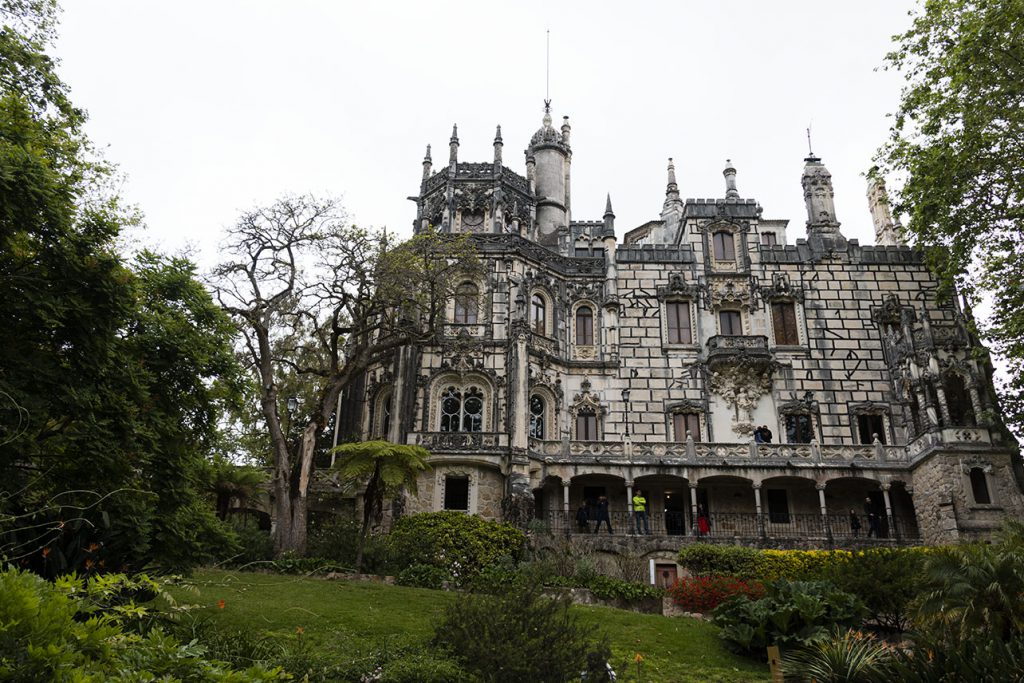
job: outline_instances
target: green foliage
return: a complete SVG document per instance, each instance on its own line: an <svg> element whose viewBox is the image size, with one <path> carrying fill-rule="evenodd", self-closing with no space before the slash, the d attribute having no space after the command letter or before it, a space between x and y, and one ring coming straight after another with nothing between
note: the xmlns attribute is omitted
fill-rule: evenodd
<svg viewBox="0 0 1024 683"><path fill-rule="evenodd" d="M992 314L982 332L1008 362L1010 378L1000 397L1010 422L1020 426L1024 419L1024 290L1018 284L1024 280L1024 176L1019 171L1024 154L1024 41L1024 0L929 0L915 13L911 28L897 37L897 47L887 56L888 66L902 72L906 82L887 144L877 154L885 172L904 181L894 194L896 213L910 216L906 227L925 252L949 295L955 287L975 303L987 295L992 299Z"/></svg>
<svg viewBox="0 0 1024 683"><path fill-rule="evenodd" d="M307 575L324 574L332 572L347 572L350 568L324 558L312 557L301 557L293 553L285 553L280 556L267 562L259 564L257 568L281 574L295 574Z"/></svg>
<svg viewBox="0 0 1024 683"><path fill-rule="evenodd" d="M107 577L87 583L75 578L63 579L55 586L33 575L9 569L0 574L0 679L42 681L113 681L170 680L246 682L283 680L282 672L253 666L244 671L233 671L224 663L206 658L204 648L194 641L184 645L155 628L143 634L127 630L126 625L145 614L145 609L124 598L124 588L148 585L149 581L133 582L120 577Z"/></svg>
<svg viewBox="0 0 1024 683"><path fill-rule="evenodd" d="M170 570L185 569L232 545L232 538L202 499L202 464L219 438L218 421L237 396L237 366L232 347L233 326L196 277L194 265L187 260L142 252L131 262L117 251L122 229L138 221L107 189L112 169L94 159L81 129L85 114L73 107L46 51L53 32L55 5L41 0L28 0L0 5L6 21L0 29L0 346L5 352L0 385L0 556L52 577L65 572L154 566Z"/></svg>
<svg viewBox="0 0 1024 683"><path fill-rule="evenodd" d="M743 546L696 543L684 546L678 553L678 563L695 576L728 575L744 578L759 578L757 568L760 555L757 550Z"/></svg>
<svg viewBox="0 0 1024 683"><path fill-rule="evenodd" d="M687 611L701 614L710 612L726 601L738 596L744 596L754 600L764 596L764 585L754 580L749 582L732 576L706 576L701 577L682 578L675 581L668 591L675 604Z"/></svg>
<svg viewBox="0 0 1024 683"><path fill-rule="evenodd" d="M394 566L401 567L417 564L433 565L449 572L457 585L466 585L484 568L498 562L504 557L511 557L517 560L521 557L526 539L521 531L509 525L458 512L443 511L432 513L423 513L401 518L396 523L388 537L389 555Z"/></svg>
<svg viewBox="0 0 1024 683"><path fill-rule="evenodd" d="M837 590L828 582L793 582L781 580L766 587L766 595L757 601L740 596L723 604L714 611L714 622L721 627L721 637L741 651L763 657L767 645L777 645L783 649L805 645L827 637L830 630L835 627L853 628L860 624L864 613L864 607L855 596Z"/></svg>
<svg viewBox="0 0 1024 683"><path fill-rule="evenodd" d="M396 577L396 583L399 585L433 589L442 589L445 583L451 581L452 577L448 571L440 567L424 564L414 564L403 569Z"/></svg>
<svg viewBox="0 0 1024 683"><path fill-rule="evenodd" d="M241 566L268 561L273 558L273 541L268 532L261 529L253 520L241 519L229 519L228 525L237 540L237 549L224 551L216 558L228 566Z"/></svg>
<svg viewBox="0 0 1024 683"><path fill-rule="evenodd" d="M869 683L886 679L882 677L882 672L892 656L892 649L885 643L877 640L874 635L852 630L835 629L829 636L798 649L784 657L783 666L787 678L802 681L814 681L818 683ZM887 680L905 680L900 677Z"/></svg>
<svg viewBox="0 0 1024 683"><path fill-rule="evenodd" d="M627 601L636 601L651 598L659 598L663 596L665 591L659 587L649 584L626 581L605 576L597 575L586 581L585 587L592 591L595 596L606 599L619 599Z"/></svg>
<svg viewBox="0 0 1024 683"><path fill-rule="evenodd" d="M1024 680L1024 637L1018 632L1008 641L989 638L984 633L951 644L942 634L918 634L913 637L910 648L895 648L891 657L880 664L881 673L875 680L881 683L896 681L903 683L939 683L966 681L973 683L1019 683Z"/></svg>
<svg viewBox="0 0 1024 683"><path fill-rule="evenodd" d="M568 599L549 599L542 597L540 586L522 584L504 594L472 594L453 603L446 612L434 635L433 644L450 653L466 669L475 674L485 683L517 683L521 681L560 683L576 678L586 668L588 654L595 653L603 660L610 659L610 650L606 640L596 640L590 629L582 625L571 612Z"/></svg>
<svg viewBox="0 0 1024 683"><path fill-rule="evenodd" d="M833 563L827 569L825 577L843 591L856 595L865 605L868 621L895 632L903 632L910 626L913 606L924 590L924 566L930 551L919 548L873 548L852 553L843 561Z"/></svg>

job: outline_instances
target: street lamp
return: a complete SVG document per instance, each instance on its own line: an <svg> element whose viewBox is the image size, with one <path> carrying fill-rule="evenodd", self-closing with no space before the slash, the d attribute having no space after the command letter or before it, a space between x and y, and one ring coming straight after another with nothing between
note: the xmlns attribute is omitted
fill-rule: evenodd
<svg viewBox="0 0 1024 683"><path fill-rule="evenodd" d="M621 391L621 396L625 406L625 414L624 418L625 430L625 436L628 440L630 436L629 427L629 407L630 389L626 388Z"/></svg>
<svg viewBox="0 0 1024 683"><path fill-rule="evenodd" d="M298 406L298 399L294 396L288 397L286 402L287 422L285 436L287 441L290 437L290 429L293 415Z"/></svg>

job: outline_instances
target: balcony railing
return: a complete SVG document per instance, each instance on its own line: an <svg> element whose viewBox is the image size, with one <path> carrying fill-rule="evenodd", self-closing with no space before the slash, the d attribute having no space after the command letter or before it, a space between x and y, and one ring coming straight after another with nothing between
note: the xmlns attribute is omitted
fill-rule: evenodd
<svg viewBox="0 0 1024 683"><path fill-rule="evenodd" d="M748 362L754 361L771 362L771 355L768 345L768 338L764 336L736 335L717 335L709 338L707 342L707 360L709 368L713 370L719 364L736 362L741 358Z"/></svg>
<svg viewBox="0 0 1024 683"><path fill-rule="evenodd" d="M508 436L504 433L482 432L428 432L414 434L416 444L435 451L498 451L508 448Z"/></svg>
<svg viewBox="0 0 1024 683"><path fill-rule="evenodd" d="M861 529L852 530L849 515L752 513L711 513L705 517L706 525L692 523L692 515L687 512L650 513L648 524L651 535L776 540L803 540L848 542L869 539L870 528L867 518L860 517ZM626 511L611 511L607 525L603 520L598 533L596 520L592 515L585 525L577 521L575 511L549 511L542 519L548 531L557 534L609 533L609 525L613 535L631 535L636 533L637 515ZM912 516L880 517L878 540L901 541L917 541L920 537L916 521Z"/></svg>

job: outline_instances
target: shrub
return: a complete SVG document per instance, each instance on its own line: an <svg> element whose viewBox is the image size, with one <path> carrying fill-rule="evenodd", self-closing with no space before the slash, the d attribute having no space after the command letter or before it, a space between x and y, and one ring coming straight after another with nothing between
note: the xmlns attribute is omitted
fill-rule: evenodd
<svg viewBox="0 0 1024 683"><path fill-rule="evenodd" d="M757 574L757 565L760 551L747 547L731 545L720 545L705 543L698 543L685 546L679 551L678 563L694 576L730 575L745 578L755 578Z"/></svg>
<svg viewBox="0 0 1024 683"><path fill-rule="evenodd" d="M923 592L925 584L923 572L927 553L921 549L876 548L852 553L844 561L835 563L828 568L826 577L841 590L855 595L864 602L867 612L867 618L882 627L894 631L903 632L910 626L912 605Z"/></svg>
<svg viewBox="0 0 1024 683"><path fill-rule="evenodd" d="M349 570L350 568L333 561L318 557L300 557L286 552L280 558L261 564L263 568L276 573L285 574L302 574L307 575L332 572L341 572Z"/></svg>
<svg viewBox="0 0 1024 683"><path fill-rule="evenodd" d="M837 629L827 637L797 650L784 658L783 668L787 677L802 681L815 681L819 683L844 682L852 683L882 680L882 669L892 658L892 648L885 643L877 640L872 634L865 634L859 631Z"/></svg>
<svg viewBox="0 0 1024 683"><path fill-rule="evenodd" d="M523 681L542 683L560 683L579 678L580 672L587 667L588 655L593 654L596 661L607 661L610 656L610 649L605 639L595 639L591 627L582 625L570 611L568 598L549 599L542 597L540 585L523 583L502 594L473 594L450 605L435 632L433 643L450 654L484 683L519 683Z"/></svg>
<svg viewBox="0 0 1024 683"><path fill-rule="evenodd" d="M467 585L478 572L507 556L517 560L522 556L526 535L512 526L457 512L444 511L433 513L423 513L401 518L394 526L388 538L390 560L397 569L417 564L433 565L449 572L458 586Z"/></svg>
<svg viewBox="0 0 1024 683"><path fill-rule="evenodd" d="M833 567L846 563L851 554L848 550L768 550L759 551L753 572L753 577L765 582L775 581L781 579L793 581L812 581L827 580Z"/></svg>
<svg viewBox="0 0 1024 683"><path fill-rule="evenodd" d="M1024 680L1024 635L1018 632L1008 641L992 637L989 633L979 632L965 639L950 638L947 632L929 632L922 635L914 635L909 648L895 648L892 657L881 665L882 672L877 681L899 681L903 683L924 683L954 681L969 681L973 683L998 683L1019 682Z"/></svg>
<svg viewBox="0 0 1024 683"><path fill-rule="evenodd" d="M238 548L232 548L230 552L226 550L221 553L218 559L231 566L242 566L253 563L268 561L272 559L274 551L272 538L269 532L260 529L257 524L245 519L238 520L231 518L228 523L238 541Z"/></svg>
<svg viewBox="0 0 1024 683"><path fill-rule="evenodd" d="M765 596L755 601L741 596L725 602L714 611L714 622L721 627L721 637L740 651L763 657L766 646L775 644L783 648L806 645L826 637L829 631L835 626L853 628L859 624L864 614L863 605L855 596L835 589L833 585L826 582L792 582L783 580L767 586Z"/></svg>
<svg viewBox="0 0 1024 683"><path fill-rule="evenodd" d="M421 564L415 564L404 569L396 576L396 583L400 585L432 589L442 589L445 583L451 581L452 577L447 570L433 565Z"/></svg>
<svg viewBox="0 0 1024 683"><path fill-rule="evenodd" d="M622 580L600 575L596 575L586 581L583 586L589 589L595 596L605 599L618 599L630 601L661 597L664 593L663 589L654 585Z"/></svg>
<svg viewBox="0 0 1024 683"><path fill-rule="evenodd" d="M669 593L675 603L689 612L708 613L727 600L740 595L752 599L759 599L766 593L762 583L755 581L749 581L727 576L716 576L714 577L699 577L678 579L670 588Z"/></svg>
<svg viewBox="0 0 1024 683"><path fill-rule="evenodd" d="M104 584L98 590L82 579L67 576L52 585L33 575L9 569L0 574L0 680L38 681L67 680L72 673L75 680L177 680L200 681L227 680L239 683L284 679L280 671L255 667L233 672L226 663L207 658L204 648L195 641L183 645L157 628L151 629L144 635L126 630L127 622L137 622L147 610L117 596L107 603L114 594L123 595L115 586L125 578L117 575L103 577Z"/></svg>
<svg viewBox="0 0 1024 683"><path fill-rule="evenodd" d="M428 652L411 652L390 660L379 669L380 673L373 680L382 683L472 683L478 679L466 671L458 662L441 654L427 651Z"/></svg>

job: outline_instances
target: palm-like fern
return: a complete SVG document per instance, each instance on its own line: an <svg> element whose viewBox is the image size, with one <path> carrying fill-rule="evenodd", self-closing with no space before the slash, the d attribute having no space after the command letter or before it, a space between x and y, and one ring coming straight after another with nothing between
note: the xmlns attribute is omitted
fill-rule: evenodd
<svg viewBox="0 0 1024 683"><path fill-rule="evenodd" d="M813 643L784 658L784 669L788 678L792 676L797 680L812 681L819 683L859 683L877 680L881 666L891 657L892 649L885 643L877 640L873 635L854 630L836 629L829 637Z"/></svg>
<svg viewBox="0 0 1024 683"><path fill-rule="evenodd" d="M428 468L427 460L430 456L430 452L419 446L395 444L379 440L339 445L333 450L338 456L334 467L343 482L355 486L365 484L362 527L357 548L356 569L361 570L366 536L372 519L381 519L384 499L393 496L403 487L412 493L416 493L417 475Z"/></svg>

